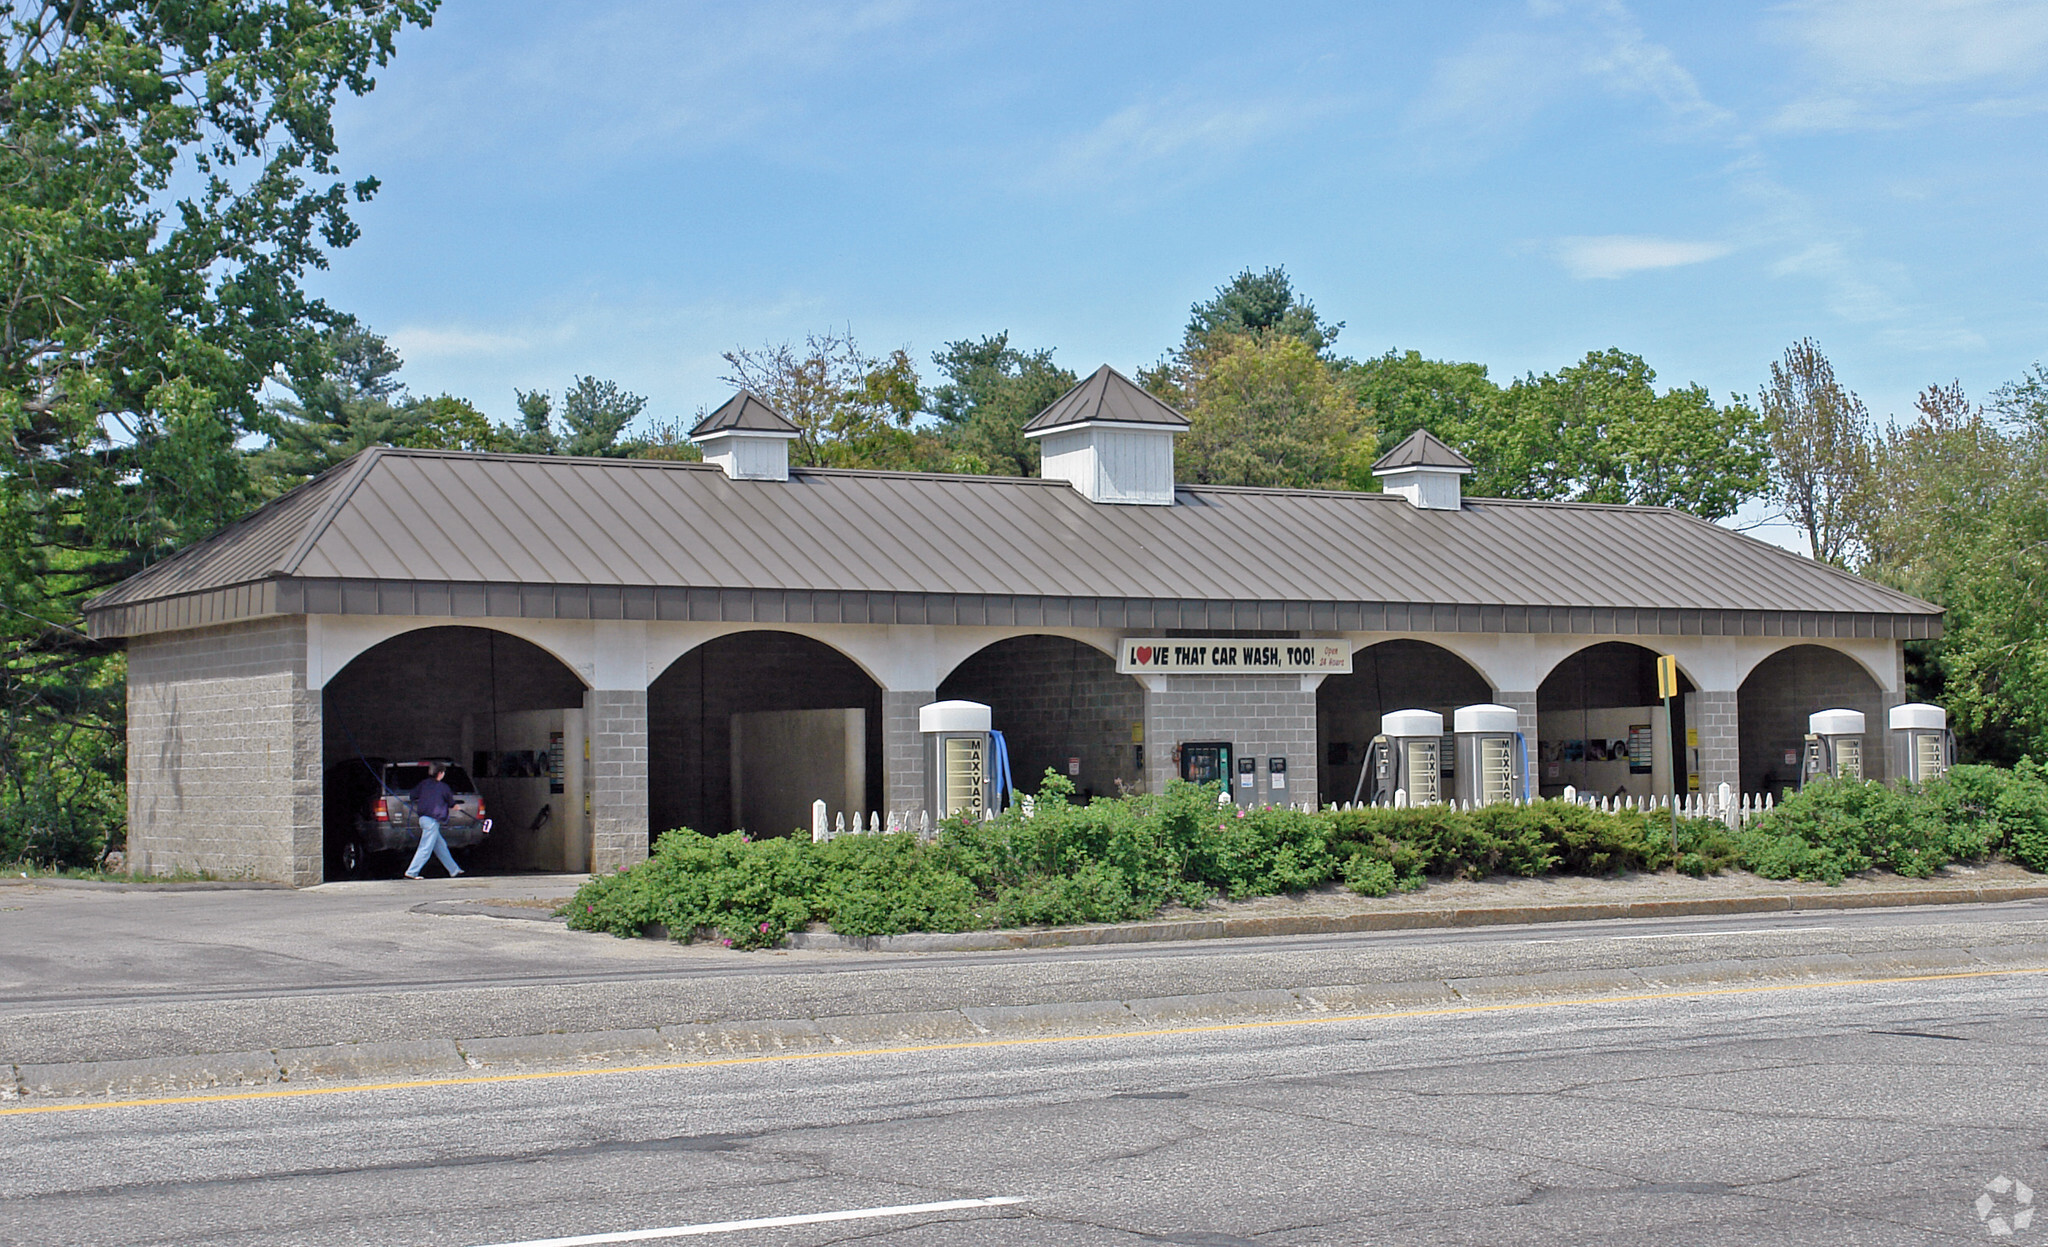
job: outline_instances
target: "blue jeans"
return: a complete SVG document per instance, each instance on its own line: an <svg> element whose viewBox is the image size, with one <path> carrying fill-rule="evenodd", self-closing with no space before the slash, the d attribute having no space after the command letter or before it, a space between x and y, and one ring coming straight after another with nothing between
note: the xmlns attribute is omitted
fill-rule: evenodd
<svg viewBox="0 0 2048 1247"><path fill-rule="evenodd" d="M441 820L424 815L420 817L421 833L418 849L405 873L409 875L418 875L431 856L436 857L451 877L463 873L458 867L451 855L441 829Z"/></svg>

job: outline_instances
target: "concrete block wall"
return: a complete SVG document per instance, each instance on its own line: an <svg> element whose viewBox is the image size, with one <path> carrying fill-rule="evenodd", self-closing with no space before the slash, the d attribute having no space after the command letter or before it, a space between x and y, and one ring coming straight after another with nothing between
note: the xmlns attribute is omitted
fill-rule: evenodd
<svg viewBox="0 0 2048 1247"><path fill-rule="evenodd" d="M589 777L592 812L592 873L605 873L645 860L649 847L648 800L648 699L645 690L591 690L584 699L590 754Z"/></svg>
<svg viewBox="0 0 2048 1247"><path fill-rule="evenodd" d="M151 873L201 869L225 876L308 885L322 880L322 718L320 700L305 684L307 637L302 616L134 638L128 648L128 854L135 869Z"/></svg>
<svg viewBox="0 0 2048 1247"><path fill-rule="evenodd" d="M1317 783L1317 691L1302 688L1302 677L1174 676L1162 678L1163 688L1150 691L1145 696L1148 781L1156 792L1177 775L1173 749L1182 742L1230 741L1239 755L1257 758L1257 790L1261 803L1275 797L1268 785L1267 758L1276 755L1288 757L1290 786L1284 800L1288 803L1320 801Z"/></svg>
<svg viewBox="0 0 2048 1247"><path fill-rule="evenodd" d="M1891 699L1856 660L1831 648L1800 644L1774 654L1756 667L1742 684L1738 696L1738 756L1743 792L1774 792L1797 781L1797 764L1784 763L1784 752L1802 750L1809 714L1823 709L1844 708L1864 712L1867 726L1864 744L1865 775L1875 779L1885 778L1890 763L1884 716Z"/></svg>
<svg viewBox="0 0 2048 1247"><path fill-rule="evenodd" d="M939 698L935 692L891 690L882 694L882 740L886 811L907 812L926 809L927 762L919 717L919 708Z"/></svg>
<svg viewBox="0 0 2048 1247"><path fill-rule="evenodd" d="M1048 767L1066 775L1068 758L1080 758L1080 774L1073 778L1078 799L1146 790L1146 778L1137 765L1131 727L1144 721L1144 690L1133 677L1117 673L1113 657L1083 642L1056 636L1028 636L998 643L971 657L941 683L938 697L980 702L992 706L994 728L1004 733L1016 783L1024 792L1036 792Z"/></svg>
<svg viewBox="0 0 2048 1247"><path fill-rule="evenodd" d="M1698 732L1700 792L1712 794L1725 782L1734 793L1742 792L1738 693L1725 691L1701 691L1688 695L1688 725Z"/></svg>

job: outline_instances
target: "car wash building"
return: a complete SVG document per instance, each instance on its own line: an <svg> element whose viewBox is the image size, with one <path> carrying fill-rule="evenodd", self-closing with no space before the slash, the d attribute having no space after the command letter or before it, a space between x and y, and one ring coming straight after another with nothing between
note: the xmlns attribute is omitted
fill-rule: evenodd
<svg viewBox="0 0 2048 1247"><path fill-rule="evenodd" d="M1903 696L1903 642L1940 635L1940 611L1928 603L1670 509L1464 498L1465 459L1420 431L1376 464L1382 494L1176 485L1173 447L1187 420L1105 366L1029 423L1044 452L1042 480L794 468L787 453L797 429L756 396L743 392L697 425L703 464L371 449L87 604L91 633L127 646L129 857L138 870L199 869L307 884L323 878L328 774L355 758L451 757L470 769L497 825L485 869L605 870L644 858L653 835L675 827L778 835L809 826L812 800L852 815L925 809L935 763L920 712L942 700L984 704L1026 790L1050 767L1090 795L1159 790L1174 776L1224 780L1240 801L1349 801L1387 714L1497 704L1514 712L1537 792L1775 791L1794 780L1813 711L1860 710L1877 732ZM1675 655L1681 693L1664 713L1654 665ZM1881 777L1889 754L1873 736L1866 770Z"/></svg>

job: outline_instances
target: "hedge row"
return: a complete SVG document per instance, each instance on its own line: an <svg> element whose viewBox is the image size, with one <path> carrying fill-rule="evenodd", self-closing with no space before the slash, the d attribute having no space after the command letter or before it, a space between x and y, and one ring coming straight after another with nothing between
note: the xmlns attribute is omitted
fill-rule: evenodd
<svg viewBox="0 0 2048 1247"><path fill-rule="evenodd" d="M1218 810L1216 787L1172 783L1166 793L1070 804L1071 783L1049 772L1031 819L1011 810L989 822L949 821L930 845L909 835L847 836L820 845L796 838L709 837L684 829L662 836L649 860L619 874L595 877L564 908L570 927L633 936L657 922L683 940L707 935L736 947L764 947L816 920L850 936L1131 920L1151 915L1166 904L1300 892L1337 881L1366 896L1417 887L1426 879L1560 873L1595 875L1674 868L1698 876L1740 866L1767 877L1828 880L1875 867L1916 875L2002 851L2036 871L2048 869L2048 788L2040 768L2024 762L2015 772L1964 766L1941 781L1903 791L1865 782L1819 785L1793 798L1738 836L1714 820L1681 820L1675 847L1667 816L1601 812L1556 800L1459 812L1445 807L1340 811Z"/></svg>

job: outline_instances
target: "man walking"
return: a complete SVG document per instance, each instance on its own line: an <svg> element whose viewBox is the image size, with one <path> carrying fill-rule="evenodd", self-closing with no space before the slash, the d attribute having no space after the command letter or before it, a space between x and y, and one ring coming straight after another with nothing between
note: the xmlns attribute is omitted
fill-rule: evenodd
<svg viewBox="0 0 2048 1247"><path fill-rule="evenodd" d="M420 872L430 856L437 857L451 878L463 874L454 861L442 832L442 823L449 817L454 801L453 789L444 782L445 763L430 763L430 775L411 790L410 799L418 816L421 832L418 849L405 873L407 879L421 879Z"/></svg>

